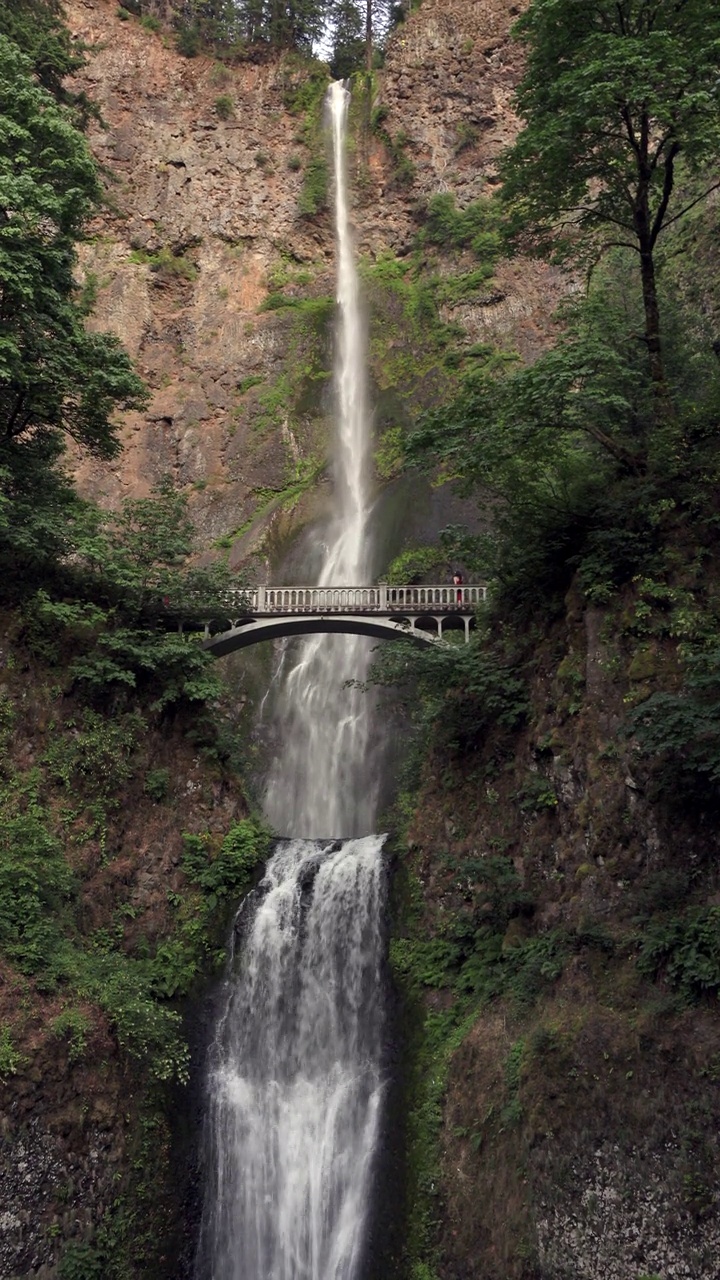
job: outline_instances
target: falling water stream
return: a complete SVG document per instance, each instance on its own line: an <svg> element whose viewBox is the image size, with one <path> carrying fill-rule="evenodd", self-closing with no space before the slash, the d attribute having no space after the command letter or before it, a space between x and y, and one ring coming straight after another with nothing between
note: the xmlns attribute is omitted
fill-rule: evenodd
<svg viewBox="0 0 720 1280"><path fill-rule="evenodd" d="M362 680L367 673L373 643L362 637L315 635L301 642L283 684L282 748L269 770L265 799L266 814L276 831L314 837L363 834L373 829L377 800L370 752L370 720L365 694L345 685L350 679ZM328 104L332 128L337 240L337 295L338 315L335 381L337 412L334 514L324 542L324 559L318 585L356 586L370 581L370 418L367 402L365 334L350 224L344 151L349 95L339 81L329 89Z"/></svg>
<svg viewBox="0 0 720 1280"><path fill-rule="evenodd" d="M382 959L383 837L372 834L377 804L372 763L369 700L345 682L366 676L372 645L354 636L313 636L286 652L282 697L281 750L269 772L264 806L272 826L289 838L280 841L258 889L245 903L236 922L234 955L225 981L223 1005L210 1056L207 1175L197 1274L205 1280L362 1280L372 1169L383 1089L381 1057L383 1009L380 968ZM349 95L338 82L328 92L334 163L337 238L338 316L335 377L337 424L334 513L327 537L319 584L358 585L370 580L369 475L370 421L367 405L364 332L349 215L344 153Z"/></svg>

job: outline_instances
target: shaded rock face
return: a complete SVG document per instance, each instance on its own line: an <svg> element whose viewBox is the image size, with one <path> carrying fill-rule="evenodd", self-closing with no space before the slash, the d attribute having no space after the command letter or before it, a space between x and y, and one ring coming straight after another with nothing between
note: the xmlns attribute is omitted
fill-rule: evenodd
<svg viewBox="0 0 720 1280"><path fill-rule="evenodd" d="M93 124L89 141L110 176L108 210L95 224L81 254L81 274L96 300L91 324L118 333L153 392L148 411L127 416L122 427L123 455L110 466L74 459L82 489L103 504L116 505L124 496L143 495L166 473L188 492L203 545L231 544L231 564L267 542L268 531L281 520L285 538L324 510L331 401L326 381L331 363L334 234L328 209L302 217L299 204L308 168L323 150L288 106L304 72L287 60L225 67L204 56L189 60L178 55L172 39L118 18L116 0L68 0L67 21L91 52L81 83L101 108L103 124ZM388 251L402 258L412 248L428 198L437 191L454 191L460 205L493 188L497 153L517 129L510 102L519 67L519 49L508 37L517 6L504 1L427 0L393 36L378 90L390 139L400 140L416 171L409 185L398 181L396 160L378 137L356 148L353 163L359 250L371 260ZM492 294L447 310L473 341L498 340L531 358L548 339L548 315L566 285L542 264L500 264ZM299 300L327 298L328 308L313 330L291 309L260 309L279 288ZM298 386L298 371L306 368L306 384Z"/></svg>
<svg viewBox="0 0 720 1280"><path fill-rule="evenodd" d="M99 1033L93 1038L92 1053L103 1065L101 1071L69 1062L67 1045L46 1043L33 1058L33 1066L24 1079L13 1080L11 1107L0 1112L0 1276L48 1277L57 1275L57 1240L89 1238L116 1197L127 1154L132 1104L126 1097L128 1082L122 1080L110 1038Z"/></svg>
<svg viewBox="0 0 720 1280"><path fill-rule="evenodd" d="M675 913L717 902L718 831L713 818L665 803L623 729L625 707L647 684L652 657L614 624L611 611L586 605L573 586L565 597L565 613L533 648L529 722L508 742L496 725L475 752L435 758L422 787L405 857L415 878L413 905L423 901L422 939L455 939L470 920L478 941L496 931L499 956L511 977L502 991L483 986L482 967L490 948L480 940L477 976L458 987L455 973L428 981L427 1006L434 1014L456 1001L467 1026L449 1062L440 1133L435 1216L440 1280L622 1280L656 1276L677 1280L717 1280L720 1232L717 1168L720 1155L720 1031L714 990L691 1001L681 998L666 969L652 983L638 958L643 940ZM555 964L547 952L531 980L520 959L553 939L574 938L563 960ZM499 909L494 867L516 881L520 896L506 915ZM478 1011L464 1002L474 980ZM653 670L664 660L659 645Z"/></svg>
<svg viewBox="0 0 720 1280"><path fill-rule="evenodd" d="M16 641L21 626L15 614L0 615L0 698L3 708L3 818L12 822L15 786L36 786L34 775L43 776L44 831L62 847L73 879L73 924L48 914L39 965L18 967L0 956L0 1277L4 1280L74 1276L81 1280L100 1274L94 1265L69 1267L68 1251L85 1249L101 1236L103 1249L128 1253L130 1243L152 1235L158 1254L141 1273L158 1280L181 1280L182 1254L193 1231L191 1186L198 1145L200 1063L214 1010L206 988L185 1002L183 1031L193 1056L192 1087L164 1086L152 1077L151 1047L145 1055L122 1050L118 1028L99 995L97 986L109 938L130 956L153 954L172 934L179 903L188 898L189 884L183 868L184 833L206 833L219 844L233 825L247 815L246 801L236 780L204 757L184 733L180 717L161 726L144 724L129 771L98 799L99 772L61 781L45 772L48 753L76 742L86 707L72 696L66 670L54 665L51 686L44 668ZM76 947L99 964L84 994L42 962L66 945L66 963ZM32 866L32 837L15 836L16 864ZM27 901L4 861L3 895ZM167 779L167 795L153 799L145 785L154 773ZM4 953L12 937L4 926Z"/></svg>

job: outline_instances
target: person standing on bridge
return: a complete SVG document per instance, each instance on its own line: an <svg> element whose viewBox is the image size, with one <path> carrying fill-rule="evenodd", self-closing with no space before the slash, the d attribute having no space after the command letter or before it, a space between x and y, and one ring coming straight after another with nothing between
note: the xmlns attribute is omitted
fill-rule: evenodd
<svg viewBox="0 0 720 1280"><path fill-rule="evenodd" d="M456 604L462 604L462 594L463 576L459 570L455 570L453 574L453 583L457 589L456 592Z"/></svg>

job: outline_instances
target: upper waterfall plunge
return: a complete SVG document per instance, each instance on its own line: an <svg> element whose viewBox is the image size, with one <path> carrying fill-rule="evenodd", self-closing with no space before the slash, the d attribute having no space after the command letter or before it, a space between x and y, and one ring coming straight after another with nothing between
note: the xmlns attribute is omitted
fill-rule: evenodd
<svg viewBox="0 0 720 1280"><path fill-rule="evenodd" d="M278 682L281 693L277 714L280 749L268 772L264 805L269 820L278 833L319 838L362 835L375 829L378 786L378 761L369 747L373 698L347 683L366 677L374 641L358 637L314 636L283 648ZM371 579L370 481L371 417L368 404L365 329L351 227L345 152L349 94L340 81L328 90L328 111L331 130L335 192L337 258L337 319L334 395L337 423L334 476L334 509L325 544L318 585L361 585Z"/></svg>

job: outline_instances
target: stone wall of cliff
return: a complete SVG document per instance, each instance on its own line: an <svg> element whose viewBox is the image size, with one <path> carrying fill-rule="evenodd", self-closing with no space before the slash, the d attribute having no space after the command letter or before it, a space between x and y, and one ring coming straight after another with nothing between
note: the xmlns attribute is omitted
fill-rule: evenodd
<svg viewBox="0 0 720 1280"><path fill-rule="evenodd" d="M267 841L247 815L246 797L221 729L196 707L159 716L142 695L94 701L79 693L62 640L18 610L0 615L0 941L0 1273L4 1280L149 1276L170 1280L189 1273L194 1244L194 1184L199 1156L199 1083L211 1009L212 984L223 967L227 932L236 900L249 886L253 865L266 855Z"/></svg>
<svg viewBox="0 0 720 1280"><path fill-rule="evenodd" d="M106 505L146 490L165 473L189 494L203 544L229 551L233 565L255 550L277 557L273 534L285 544L307 520L322 516L327 490L334 246L332 220L321 190L308 205L307 190L324 163L324 144L317 125L323 74L291 57L227 66L208 57L182 58L171 36L119 18L115 0L70 0L66 7L70 28L90 49L82 83L100 107L103 121L91 127L92 148L108 174L108 205L83 249L81 271L94 305L92 324L118 332L154 394L147 412L128 416L123 428L124 454L110 467L77 460L82 489ZM454 193L460 206L493 189L495 158L517 127L510 105L519 56L507 33L518 7L507 1L426 0L391 37L384 70L377 77L373 107L384 118L381 130L358 137L351 160L359 251L368 267L388 259L408 266L429 198L440 191ZM491 287L442 304L442 320L462 326L467 344L490 338L531 357L546 340L553 308L565 285L555 273L541 264L499 263ZM397 415L397 400L416 408L438 396L442 351L418 368L417 349L424 337L398 322L398 287L386 275L371 295L377 325L370 356L381 402L378 431ZM458 271L438 253L432 269Z"/></svg>
<svg viewBox="0 0 720 1280"><path fill-rule="evenodd" d="M429 1275L455 1280L715 1280L720 1246L720 1200L716 1177L720 1112L720 1027L717 1016L718 836L713 807L683 797L683 780L660 782L627 732L627 711L672 682L674 645L667 636L648 642L633 620L643 607L642 583L636 582L609 608L591 607L571 585L562 611L525 652L531 700L525 722L512 733L491 725L468 751L436 746L411 805L413 815L400 857L401 912L392 953L399 982L424 1029L408 1019L416 1064L406 1085L408 1254L425 1259ZM653 951L654 942L674 936L679 950Z"/></svg>

